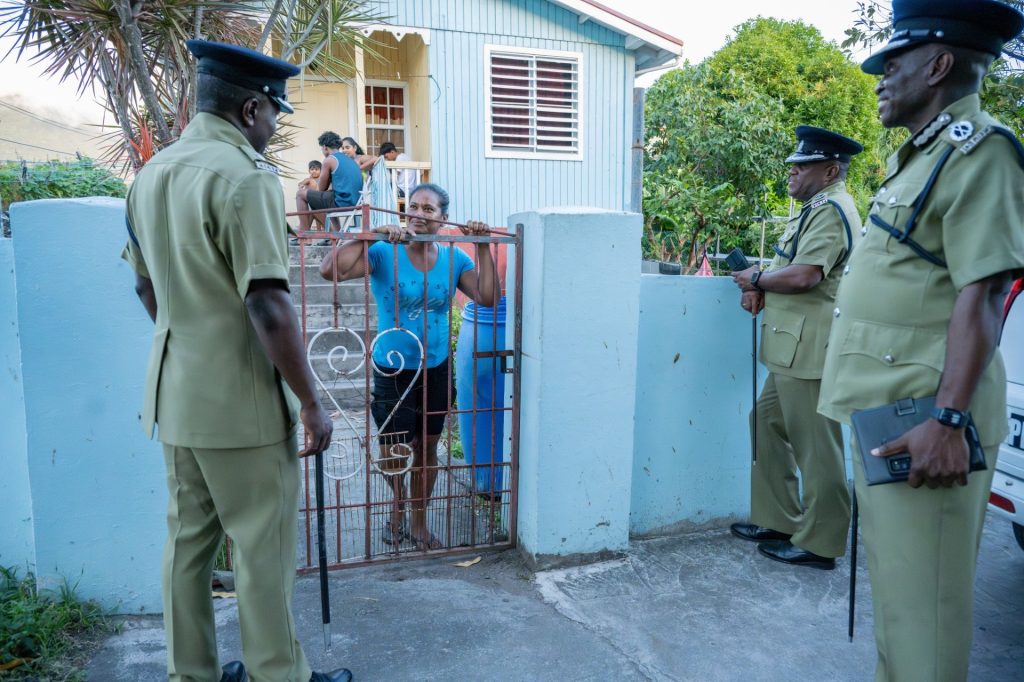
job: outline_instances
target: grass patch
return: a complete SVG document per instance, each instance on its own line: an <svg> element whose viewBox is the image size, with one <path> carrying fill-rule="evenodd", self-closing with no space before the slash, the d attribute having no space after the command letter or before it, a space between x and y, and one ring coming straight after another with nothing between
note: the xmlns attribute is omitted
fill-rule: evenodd
<svg viewBox="0 0 1024 682"><path fill-rule="evenodd" d="M98 603L78 600L74 587L65 581L58 591L39 591L34 577L30 572L21 577L16 569L0 567L0 680L46 680L56 682L78 682L85 679L84 667L94 643L111 629Z"/></svg>

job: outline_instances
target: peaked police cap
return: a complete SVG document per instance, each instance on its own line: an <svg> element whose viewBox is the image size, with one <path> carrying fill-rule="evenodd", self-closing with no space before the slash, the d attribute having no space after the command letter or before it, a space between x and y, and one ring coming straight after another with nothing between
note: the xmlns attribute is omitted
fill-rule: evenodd
<svg viewBox="0 0 1024 682"><path fill-rule="evenodd" d="M840 134L821 128L805 125L801 125L794 130L799 143L795 151L784 161L789 164L804 163L834 159L841 161L848 161L855 155L863 151L863 146L854 140Z"/></svg>
<svg viewBox="0 0 1024 682"><path fill-rule="evenodd" d="M889 44L863 62L862 70L868 74L882 75L885 61L899 53L927 43L940 43L977 50L998 57L1004 44L1019 35L1024 27L1024 16L1017 9L997 0L893 0L893 31Z"/></svg>
<svg viewBox="0 0 1024 682"><path fill-rule="evenodd" d="M191 53L198 59L198 72L214 76L237 86L265 94L285 113L295 113L287 99L287 79L298 74L301 69L287 62L241 46L202 40L188 40L186 44Z"/></svg>

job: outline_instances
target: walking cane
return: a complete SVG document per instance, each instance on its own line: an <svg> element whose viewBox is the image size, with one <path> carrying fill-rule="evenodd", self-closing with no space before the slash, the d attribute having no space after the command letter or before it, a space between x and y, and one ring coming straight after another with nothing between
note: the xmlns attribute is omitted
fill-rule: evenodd
<svg viewBox="0 0 1024 682"><path fill-rule="evenodd" d="M856 587L857 554L858 526L858 508L855 488L852 492L851 521L851 558L849 599L848 616L848 634L849 640L852 644L854 632L855 599Z"/></svg>
<svg viewBox="0 0 1024 682"><path fill-rule="evenodd" d="M321 605L325 650L329 652L331 648L330 608L327 566L326 543L324 506L325 501L323 452L315 454L315 477L317 509L317 539Z"/></svg>
<svg viewBox="0 0 1024 682"><path fill-rule="evenodd" d="M757 317L754 313L751 320L752 358L752 438L751 445L752 463L756 464L757 460L757 453L756 449L757 437L757 408L756 404L757 398Z"/></svg>
<svg viewBox="0 0 1024 682"><path fill-rule="evenodd" d="M757 315L752 315L752 394L752 443L751 447L752 455L752 463L756 465L757 459L756 443L757 441L757 409L756 405L757 397ZM765 215L761 220L761 228L758 267L760 268L764 258L764 248L767 218Z"/></svg>

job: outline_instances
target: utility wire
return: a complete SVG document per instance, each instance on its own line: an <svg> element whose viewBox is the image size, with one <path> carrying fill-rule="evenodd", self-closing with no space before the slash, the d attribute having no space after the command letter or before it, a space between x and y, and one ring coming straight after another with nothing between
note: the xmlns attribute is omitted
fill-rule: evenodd
<svg viewBox="0 0 1024 682"><path fill-rule="evenodd" d="M63 151L19 141L0 137L0 141L7 142L17 145L32 147L34 148L70 156L76 156L76 152Z"/></svg>
<svg viewBox="0 0 1024 682"><path fill-rule="evenodd" d="M31 111L4 101L0 101L0 106L4 107L23 114L43 123L57 127L73 132L85 135L91 135L91 132L83 129L74 127L52 119L42 116Z"/></svg>

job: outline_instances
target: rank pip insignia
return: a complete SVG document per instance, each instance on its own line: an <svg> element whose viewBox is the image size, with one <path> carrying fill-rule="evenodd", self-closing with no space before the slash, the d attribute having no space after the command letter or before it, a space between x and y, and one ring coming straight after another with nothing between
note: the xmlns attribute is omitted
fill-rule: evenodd
<svg viewBox="0 0 1024 682"><path fill-rule="evenodd" d="M913 140L913 144L917 147L923 147L933 140L952 120L952 116L946 112L942 112L925 127Z"/></svg>
<svg viewBox="0 0 1024 682"><path fill-rule="evenodd" d="M949 135L950 139L956 142L960 142L967 139L972 134L974 130L973 124L967 120L961 120L951 125L949 129Z"/></svg>
<svg viewBox="0 0 1024 682"><path fill-rule="evenodd" d="M276 175L279 171L277 166L266 161L260 160L255 160L255 165L258 169L270 172Z"/></svg>
<svg viewBox="0 0 1024 682"><path fill-rule="evenodd" d="M960 152L964 154L968 154L993 131L992 126L986 126L977 133L969 140L960 147Z"/></svg>

